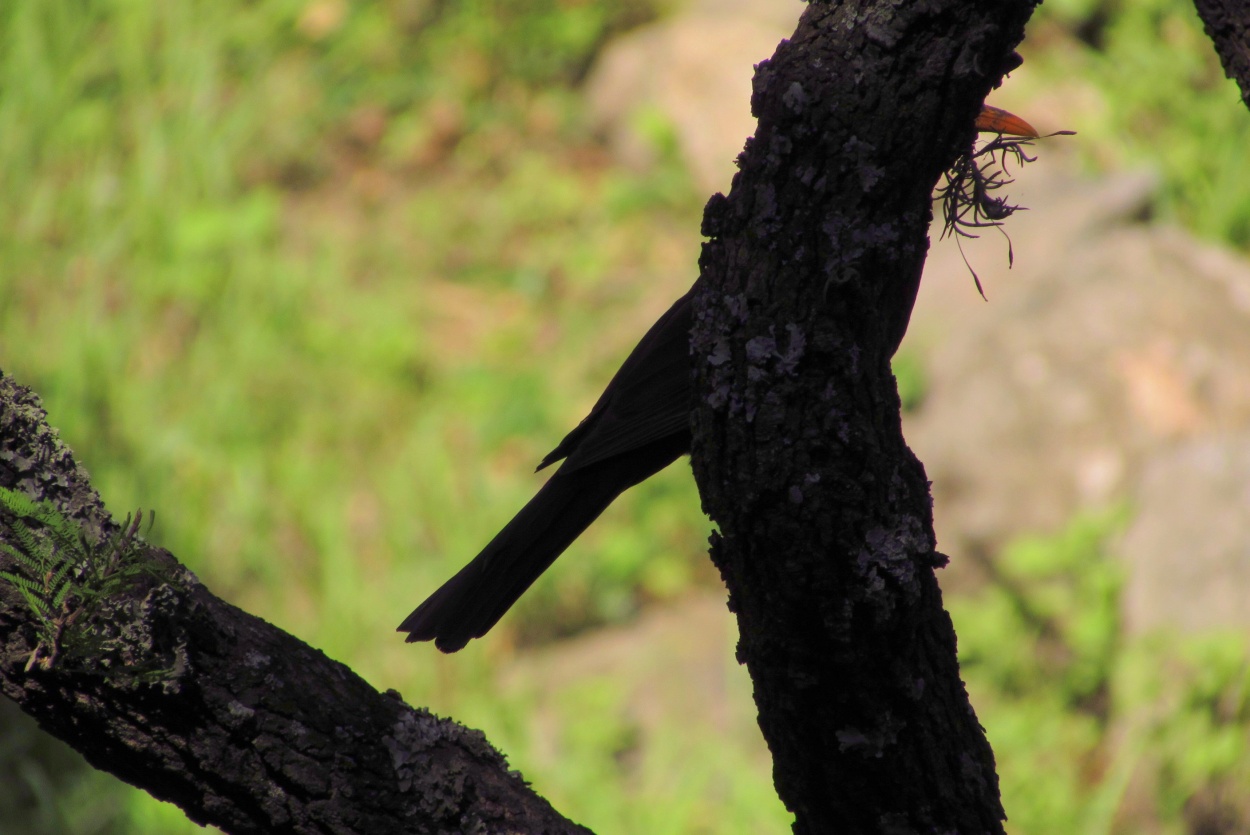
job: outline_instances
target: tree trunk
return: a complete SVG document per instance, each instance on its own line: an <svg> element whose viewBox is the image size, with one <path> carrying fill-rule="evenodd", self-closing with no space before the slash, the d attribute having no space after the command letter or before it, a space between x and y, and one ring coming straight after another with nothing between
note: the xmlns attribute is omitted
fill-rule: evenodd
<svg viewBox="0 0 1250 835"><path fill-rule="evenodd" d="M1227 77L1236 81L1241 91L1243 103L1250 109L1250 5L1243 0L1195 0L1195 6L1204 24L1204 30L1214 45Z"/></svg>
<svg viewBox="0 0 1250 835"><path fill-rule="evenodd" d="M757 69L752 104L760 126L742 154L730 194L709 201L692 346L697 374L692 463L706 510L720 528L711 548L740 624L739 658L749 670L780 797L796 815L796 833L1001 832L1003 819L992 752L959 677L954 633L933 572L946 561L935 549L928 482L901 435L900 404L888 363L906 328L928 245L930 196L939 176L970 143L978 104L1012 67L1031 2L816 4L810 5L795 36Z"/></svg>

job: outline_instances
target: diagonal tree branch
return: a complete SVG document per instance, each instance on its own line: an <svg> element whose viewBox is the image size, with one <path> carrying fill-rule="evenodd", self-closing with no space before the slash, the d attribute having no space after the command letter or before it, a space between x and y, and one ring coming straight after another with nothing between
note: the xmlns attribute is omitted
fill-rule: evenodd
<svg viewBox="0 0 1250 835"><path fill-rule="evenodd" d="M396 692L378 693L351 670L269 624L216 598L168 553L139 543L133 559L145 562L149 570L94 612L80 609L74 626L90 630L97 653L29 665L40 641L41 623L12 584L0 581L0 689L51 733L80 751L91 764L182 808L191 819L233 833L393 833L450 832L585 833L532 791L481 734L403 703ZM92 542L113 540L120 531L69 450L48 425L37 396L0 372L0 486L50 503ZM19 524L12 513L0 512L0 543L15 545ZM0 552L0 571L14 571L14 557Z"/></svg>

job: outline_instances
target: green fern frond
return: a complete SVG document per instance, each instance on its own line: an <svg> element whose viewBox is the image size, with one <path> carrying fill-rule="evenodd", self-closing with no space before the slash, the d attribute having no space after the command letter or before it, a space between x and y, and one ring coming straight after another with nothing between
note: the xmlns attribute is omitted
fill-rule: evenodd
<svg viewBox="0 0 1250 835"><path fill-rule="evenodd" d="M38 503L19 491L0 488L0 504L11 513L20 518L34 518L39 512Z"/></svg>
<svg viewBox="0 0 1250 835"><path fill-rule="evenodd" d="M119 531L102 542L92 543L79 526L59 513L50 502L35 502L19 492L0 487L0 513L8 522L2 529L9 541L0 541L0 553L12 559L12 570L0 571L0 580L6 581L23 597L37 625L38 641L27 666L49 667L62 656L61 647L68 647L68 656L92 658L107 652L105 640L89 622L104 602L142 577L160 573L153 562L141 558L141 550L146 546L139 534L143 519L142 510L128 516ZM148 532L153 523L149 513Z"/></svg>
<svg viewBox="0 0 1250 835"><path fill-rule="evenodd" d="M72 585L69 581L68 574L73 564L67 560L51 579L48 585L51 596L52 607L58 611L62 609L72 589Z"/></svg>
<svg viewBox="0 0 1250 835"><path fill-rule="evenodd" d="M41 567L42 563L40 556L43 550L32 531L19 519L14 522L12 529L14 537L17 541L17 546L15 555L19 562L28 567L34 569Z"/></svg>
<svg viewBox="0 0 1250 835"><path fill-rule="evenodd" d="M36 582L27 577L11 572L0 572L0 578L7 580L15 586L18 590L24 594L32 594L39 595L42 591L42 587Z"/></svg>
<svg viewBox="0 0 1250 835"><path fill-rule="evenodd" d="M28 558L24 552L4 542L0 542L0 552L7 554L16 561L24 564ZM1 572L0 576L4 576Z"/></svg>
<svg viewBox="0 0 1250 835"><path fill-rule="evenodd" d="M46 625L50 616L50 610L47 602L43 597L43 589L36 583L27 578L7 572L0 572L0 577L10 581L25 600L29 608L39 621Z"/></svg>

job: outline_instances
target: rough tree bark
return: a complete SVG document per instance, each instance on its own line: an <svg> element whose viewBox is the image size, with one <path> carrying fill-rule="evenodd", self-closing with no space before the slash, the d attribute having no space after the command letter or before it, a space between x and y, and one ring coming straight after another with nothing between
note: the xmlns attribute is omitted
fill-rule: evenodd
<svg viewBox="0 0 1250 835"><path fill-rule="evenodd" d="M852 3L811 4L795 36L757 69L752 104L759 123L727 197L715 196L704 211L703 292L697 297L693 347L696 372L693 465L706 510L720 528L711 548L740 622L739 658L750 670L762 730L773 754L775 782L801 833L1001 832L1003 816L992 753L959 678L952 625L943 608L934 570L946 561L935 549L928 482L901 435L900 404L888 362L906 328L928 245L931 193L940 175L970 143L977 105L1018 61L1013 52L1034 5L1029 2Z"/></svg>
<svg viewBox="0 0 1250 835"><path fill-rule="evenodd" d="M742 627L740 654L755 680L761 724L776 759L776 783L801 832L1000 832L1002 815L991 753L957 676L953 631L940 603L927 486L922 469L903 443L888 357L906 327L926 248L930 192L939 174L969 142L977 105L1010 67L1033 3L1025 0L858 1L810 6L797 32L757 74L753 105L761 121L729 196L713 198L705 214L704 286L693 342L701 394L695 407L695 469L705 503L722 531L713 548ZM38 641L37 624L13 589L0 589L0 689L89 761L229 832L580 832L531 792L480 736L378 693L345 668L272 627L216 599L165 552L147 552L158 574L110 602L108 660L140 661L160 676L130 677L119 663L24 669ZM0 377L0 484L51 502L96 538L118 529L29 392Z"/></svg>
<svg viewBox="0 0 1250 835"><path fill-rule="evenodd" d="M1250 5L1243 0L1195 0L1195 6L1204 24L1204 30L1213 43L1220 58L1227 77L1236 81L1240 87L1243 103L1250 109Z"/></svg>
<svg viewBox="0 0 1250 835"><path fill-rule="evenodd" d="M368 833L502 832L517 833L583 833L589 831L562 818L513 771L480 733L406 705L396 693L381 694L347 668L275 627L216 598L168 553L147 547L137 558L151 562L153 574L109 601L92 626L106 650L93 659L58 660L48 669L26 668L40 638L31 609L10 583L0 581L0 691L37 719L43 729L70 744L95 766L182 808L192 820L234 833ZM119 527L47 420L36 396L0 371L0 485L52 503L96 542L116 536ZM0 510L0 542L16 544L12 516ZM0 570L13 571L13 558L0 553Z"/></svg>

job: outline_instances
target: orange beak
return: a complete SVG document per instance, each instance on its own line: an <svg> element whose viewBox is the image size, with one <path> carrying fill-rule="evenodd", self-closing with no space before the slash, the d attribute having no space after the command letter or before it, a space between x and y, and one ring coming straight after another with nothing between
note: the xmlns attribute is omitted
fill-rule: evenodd
<svg viewBox="0 0 1250 835"><path fill-rule="evenodd" d="M1017 116L1007 111L984 104L976 122L976 127L979 132L991 132L1006 135L1032 139L1039 138L1039 133L1029 123Z"/></svg>

